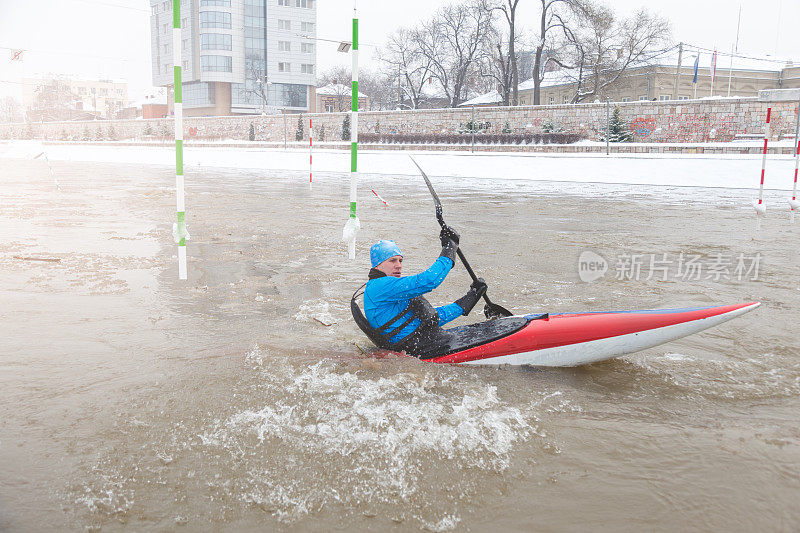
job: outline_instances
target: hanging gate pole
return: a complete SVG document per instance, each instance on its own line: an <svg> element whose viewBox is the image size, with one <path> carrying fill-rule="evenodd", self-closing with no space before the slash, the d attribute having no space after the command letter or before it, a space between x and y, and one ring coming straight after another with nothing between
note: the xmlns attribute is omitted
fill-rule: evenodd
<svg viewBox="0 0 800 533"><path fill-rule="evenodd" d="M358 182L357 163L358 119L358 22L355 1L354 4L354 13L352 23L352 85L350 138L351 144L351 170L350 193L350 209L349 218L343 230L343 240L348 243L348 254L350 259L355 259L355 248L356 234L360 228L360 224L357 214L357 186Z"/></svg>
<svg viewBox="0 0 800 533"><path fill-rule="evenodd" d="M174 82L174 129L176 156L176 187L177 221L173 229L173 235L178 246L179 280L187 280L187 266L186 241L189 236L186 228L184 186L183 155L182 84L181 45L182 41L181 36L180 0L173 0L173 48Z"/></svg>

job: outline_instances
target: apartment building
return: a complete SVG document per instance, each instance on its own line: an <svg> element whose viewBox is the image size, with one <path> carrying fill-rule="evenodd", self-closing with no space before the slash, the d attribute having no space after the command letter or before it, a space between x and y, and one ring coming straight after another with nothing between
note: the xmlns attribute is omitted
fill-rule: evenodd
<svg viewBox="0 0 800 533"><path fill-rule="evenodd" d="M181 0L181 15L183 87L183 107L185 116L200 116L256 114L277 109L292 112L313 111L315 98L316 68L316 0ZM173 85L172 16L172 0L151 0L151 22L152 69L154 85L169 87Z"/></svg>
<svg viewBox="0 0 800 533"><path fill-rule="evenodd" d="M38 120L67 120L73 117L114 119L128 104L127 83L122 81L104 80L74 79L62 76L58 77L23 78L22 102L29 116ZM84 113L73 114L69 111L79 111Z"/></svg>
<svg viewBox="0 0 800 533"><path fill-rule="evenodd" d="M582 103L610 100L616 102L664 100L681 100L714 96L735 96L750 97L757 96L759 91L765 89L790 88L800 87L800 66L793 62L766 58L734 57L719 55L715 72L710 65L712 55L706 51L700 54L697 73L697 83L694 83L694 64L698 52L689 52L682 56L679 70L677 55L669 55L645 64L633 65L615 81L602 88L597 95L582 100ZM577 82L578 73L568 69L546 71L540 87L540 105L554 105L571 103L579 89ZM519 84L519 105L532 105L534 101L534 79L529 79ZM496 90L468 101L460 105L497 106L502 100ZM593 80L586 77L581 89L584 93Z"/></svg>

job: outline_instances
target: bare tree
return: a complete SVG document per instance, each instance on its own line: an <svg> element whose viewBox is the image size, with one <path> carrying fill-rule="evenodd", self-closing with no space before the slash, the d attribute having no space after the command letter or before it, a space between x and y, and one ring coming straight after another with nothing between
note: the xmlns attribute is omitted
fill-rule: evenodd
<svg viewBox="0 0 800 533"><path fill-rule="evenodd" d="M541 86L547 66L542 60L560 62L554 53L546 53L548 49L548 39L552 42L551 32L559 27L564 28L566 25L564 16L559 11L567 11L579 8L585 0L539 0L541 4L541 10L539 16L539 25L538 38L534 52L533 77L534 82L533 105L540 105ZM550 46L549 50L553 50L555 46Z"/></svg>
<svg viewBox="0 0 800 533"><path fill-rule="evenodd" d="M432 60L421 52L412 30L401 28L394 32L389 38L385 46L379 50L378 57L386 67L384 71L386 76L398 90L398 107L403 108L417 109L423 98L423 89L424 85L431 75Z"/></svg>
<svg viewBox="0 0 800 533"><path fill-rule="evenodd" d="M422 24L414 33L414 39L422 55L430 61L430 68L432 75L439 83L451 107L456 107L467 95L468 81L476 68L477 55L491 27L492 10L486 0L469 0L465 3L448 5L440 9L432 19Z"/></svg>
<svg viewBox="0 0 800 533"><path fill-rule="evenodd" d="M668 51L671 35L669 21L642 9L625 19L617 21L612 11L604 6L586 3L576 14L578 24L573 25L574 29L566 29L565 36L572 49L574 65L573 73L577 86L572 102L579 102L599 96L605 88L617 82L631 67L646 65L652 59Z"/></svg>
<svg viewBox="0 0 800 533"><path fill-rule="evenodd" d="M32 121L49 121L70 120L82 113L77 112L78 102L82 101L78 95L72 90L67 82L59 79L53 79L45 82L38 87L35 94L33 107L28 110L28 118Z"/></svg>
<svg viewBox="0 0 800 533"><path fill-rule="evenodd" d="M517 40L516 33L516 11L520 0L502 0L500 4L496 9L502 12L508 25L508 51L507 55L508 61L508 74L510 78L510 105L518 106L519 101L518 89L519 83L519 74L517 66L517 57L515 45Z"/></svg>
<svg viewBox="0 0 800 533"><path fill-rule="evenodd" d="M249 100L255 99L260 102L262 111L265 112L268 105L268 89L269 83L267 77L266 65L261 55L257 54L247 54L245 63L247 74L245 84L245 91ZM253 80L248 84L247 79Z"/></svg>
<svg viewBox="0 0 800 533"><path fill-rule="evenodd" d="M18 100L11 96L6 96L0 100L0 123L12 123L24 121L24 113L22 105L20 104Z"/></svg>
<svg viewBox="0 0 800 533"><path fill-rule="evenodd" d="M477 62L479 71L485 83L478 83L475 88L484 93L496 89L500 96L502 105L507 106L511 103L512 86L511 61L507 53L507 48L503 42L503 34L501 30L493 26L487 35L482 51Z"/></svg>
<svg viewBox="0 0 800 533"><path fill-rule="evenodd" d="M359 72L359 91L364 93L368 99L367 110L385 110L394 108L396 96L394 90L394 86L391 79L383 73L366 69Z"/></svg>

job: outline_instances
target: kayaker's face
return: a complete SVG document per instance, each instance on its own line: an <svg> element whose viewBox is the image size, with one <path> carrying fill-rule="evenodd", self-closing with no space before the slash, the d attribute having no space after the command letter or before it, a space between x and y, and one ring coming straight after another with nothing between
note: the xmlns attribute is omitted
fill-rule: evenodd
<svg viewBox="0 0 800 533"><path fill-rule="evenodd" d="M401 277L401 274L403 257L399 255L390 258L384 261L377 266L376 269L384 273L388 276Z"/></svg>

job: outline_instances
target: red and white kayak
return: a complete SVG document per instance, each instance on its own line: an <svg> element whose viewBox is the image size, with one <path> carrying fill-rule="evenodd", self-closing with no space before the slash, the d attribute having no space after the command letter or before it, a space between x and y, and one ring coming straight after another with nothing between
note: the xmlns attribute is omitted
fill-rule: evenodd
<svg viewBox="0 0 800 533"><path fill-rule="evenodd" d="M753 302L734 305L698 308L623 311L514 316L456 328L449 330L465 341L461 348L455 342L452 346L455 351L431 358L426 361L440 363L526 365L541 366L574 366L598 362L649 348L705 330L755 309L760 303ZM495 333L487 335L489 328Z"/></svg>

